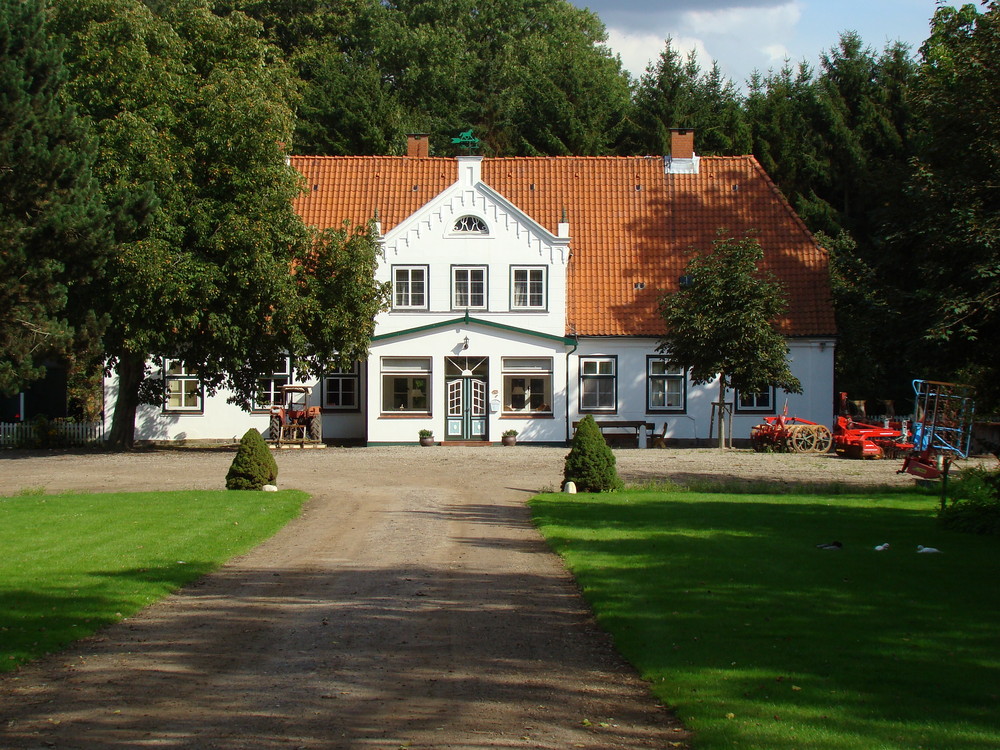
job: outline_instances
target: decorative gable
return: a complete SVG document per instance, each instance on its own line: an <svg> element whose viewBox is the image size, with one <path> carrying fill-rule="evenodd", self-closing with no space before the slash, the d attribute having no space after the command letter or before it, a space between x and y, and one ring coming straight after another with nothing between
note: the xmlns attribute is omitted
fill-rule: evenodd
<svg viewBox="0 0 1000 750"><path fill-rule="evenodd" d="M387 259L398 259L406 256L408 252L423 248L426 241L455 240L479 241L487 239L508 243L503 255L511 260L511 249L523 250L537 261L549 264L565 265L569 255L569 236L559 237L545 228L503 196L479 180L472 182L479 176L478 157L474 166L468 157L459 159L459 180L426 203L384 235L383 244ZM474 225L478 231L469 231Z"/></svg>

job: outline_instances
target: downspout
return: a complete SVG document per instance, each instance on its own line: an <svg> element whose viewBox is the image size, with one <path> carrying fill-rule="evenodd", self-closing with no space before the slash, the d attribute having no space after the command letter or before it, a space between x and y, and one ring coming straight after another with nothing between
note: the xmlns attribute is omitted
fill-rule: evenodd
<svg viewBox="0 0 1000 750"><path fill-rule="evenodd" d="M568 444L572 441L571 428L569 390L570 375L569 372L570 357L577 351L579 345L578 341L578 337L574 332L574 344L572 349L566 353L565 380L565 394L567 400L565 414L565 421L566 443Z"/></svg>

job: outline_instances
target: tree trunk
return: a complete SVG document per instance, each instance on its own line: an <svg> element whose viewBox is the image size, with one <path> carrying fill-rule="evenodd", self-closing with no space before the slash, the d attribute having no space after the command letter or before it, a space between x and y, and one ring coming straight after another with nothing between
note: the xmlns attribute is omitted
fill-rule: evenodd
<svg viewBox="0 0 1000 750"><path fill-rule="evenodd" d="M139 398L139 389L144 377L145 369L145 360L143 356L129 353L120 358L117 366L118 380L118 390L108 443L111 448L119 450L130 450L134 445L135 421Z"/></svg>
<svg viewBox="0 0 1000 750"><path fill-rule="evenodd" d="M719 448L723 450L726 446L724 429L725 425L725 414L724 410L726 389L726 378L725 373L720 373L719 379L720 385L719 389L718 410L718 426Z"/></svg>

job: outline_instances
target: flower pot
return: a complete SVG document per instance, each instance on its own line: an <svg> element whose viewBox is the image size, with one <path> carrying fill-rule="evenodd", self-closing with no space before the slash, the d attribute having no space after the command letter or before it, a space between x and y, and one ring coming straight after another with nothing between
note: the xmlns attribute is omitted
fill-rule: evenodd
<svg viewBox="0 0 1000 750"><path fill-rule="evenodd" d="M516 445L516 436L502 436L501 439L502 445L507 446L512 446Z"/></svg>
<svg viewBox="0 0 1000 750"><path fill-rule="evenodd" d="M431 446L435 445L435 440L433 436L428 437L419 437L419 444L422 446Z"/></svg>

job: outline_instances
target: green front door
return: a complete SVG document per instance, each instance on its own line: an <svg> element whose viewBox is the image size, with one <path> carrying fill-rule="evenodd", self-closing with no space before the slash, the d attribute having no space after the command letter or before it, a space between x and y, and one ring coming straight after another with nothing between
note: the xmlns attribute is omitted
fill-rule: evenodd
<svg viewBox="0 0 1000 750"><path fill-rule="evenodd" d="M487 369L486 360L482 359L475 362L470 358L453 357L448 359L446 369L446 396L447 400L446 439L457 441L481 441L486 439L487 415L487 383L485 376Z"/></svg>

